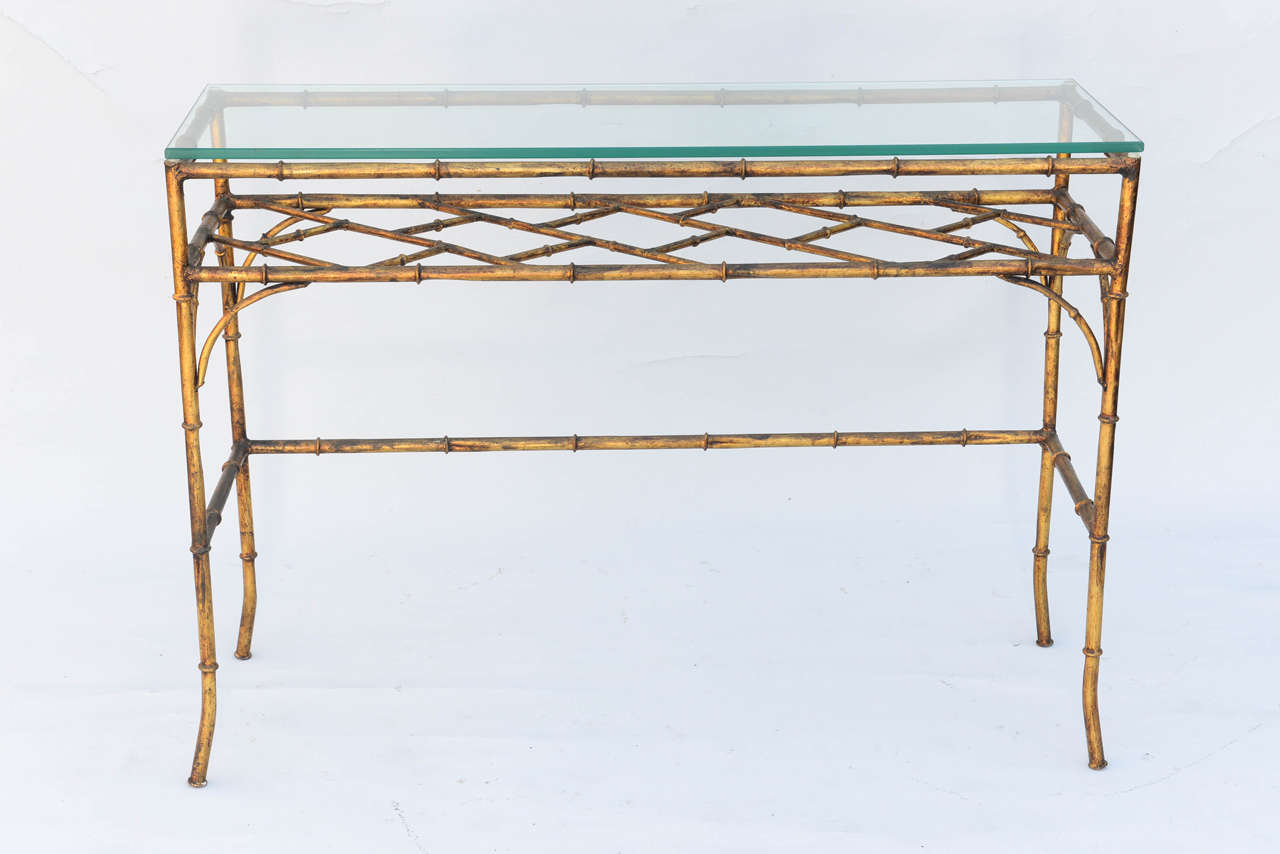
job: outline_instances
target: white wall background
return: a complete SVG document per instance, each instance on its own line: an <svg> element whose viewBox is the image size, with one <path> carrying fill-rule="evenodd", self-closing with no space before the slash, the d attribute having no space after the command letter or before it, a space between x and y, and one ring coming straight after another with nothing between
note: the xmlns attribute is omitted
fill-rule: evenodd
<svg viewBox="0 0 1280 854"><path fill-rule="evenodd" d="M0 16L0 240L6 265L0 321L0 579L0 833L19 851L1002 851L1271 851L1277 847L1276 539L1274 246L1280 14L1271 3L933 2L434 3L388 2L8 3ZM996 78L1075 76L1147 141L1128 318L1104 647L1102 710L1111 768L1087 771L1078 701L1087 543L1060 499L1050 569L1056 647L1034 647L1029 582L1038 453L1030 448L285 458L254 464L261 603L254 661L232 659L239 589L233 530L214 541L221 699L209 789L184 786L198 696L161 149L204 82L596 82ZM311 290L264 303L243 325L251 433L264 436L945 428L1037 424L1043 302L994 282L808 283L531 289L519 286ZM1061 430L1083 474L1090 472L1098 400L1083 345L1067 330ZM217 356L204 400L206 463L215 470L228 445Z"/></svg>

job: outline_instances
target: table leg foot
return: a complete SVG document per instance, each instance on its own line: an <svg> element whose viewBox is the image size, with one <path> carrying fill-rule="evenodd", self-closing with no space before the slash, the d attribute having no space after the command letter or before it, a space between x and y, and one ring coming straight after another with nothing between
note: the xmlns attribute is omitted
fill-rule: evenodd
<svg viewBox="0 0 1280 854"><path fill-rule="evenodd" d="M209 666L201 665L202 689L202 703L192 767L187 783L193 787L200 788L206 786L208 769L216 714L216 683L215 676L216 664Z"/></svg>
<svg viewBox="0 0 1280 854"><path fill-rule="evenodd" d="M255 559L258 553L251 549L241 553L243 584L242 608L236 648L234 654L237 659L248 660L252 658L251 648L256 615L257 596ZM248 495L248 471L242 467L245 488L237 493L241 496L240 509L242 528L242 542L247 541L249 545L253 545L252 521Z"/></svg>

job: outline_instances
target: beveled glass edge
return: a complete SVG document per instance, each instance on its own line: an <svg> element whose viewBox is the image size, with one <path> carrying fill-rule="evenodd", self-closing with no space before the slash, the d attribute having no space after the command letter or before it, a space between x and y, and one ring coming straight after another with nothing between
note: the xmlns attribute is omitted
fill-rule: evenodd
<svg viewBox="0 0 1280 854"><path fill-rule="evenodd" d="M1120 141L1029 143L975 143L827 146L708 146L509 148L211 148L177 147L165 149L164 158L174 160L209 159L247 160L326 160L539 159L628 159L735 157L801 157L962 155L1092 153L1102 154L1143 152L1145 146L1140 140Z"/></svg>

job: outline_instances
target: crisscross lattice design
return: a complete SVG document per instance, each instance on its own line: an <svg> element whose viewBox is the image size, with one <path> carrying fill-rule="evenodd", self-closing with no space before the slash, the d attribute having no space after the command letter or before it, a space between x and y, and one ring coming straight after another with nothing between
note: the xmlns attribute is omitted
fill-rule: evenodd
<svg viewBox="0 0 1280 854"><path fill-rule="evenodd" d="M323 196L237 196L235 206L276 213L284 218L255 241L212 233L210 241L249 253L248 264L258 256L310 267L352 266L291 251L284 246L336 232L365 235L415 247L410 251L371 260L357 266L375 267L411 265L436 256L450 255L482 264L510 267L584 248L593 248L657 264L680 265L707 263L675 253L726 237L861 266L885 264L882 258L829 245L830 238L859 229L916 238L960 249L930 260L956 262L990 254L1053 264L1053 256L1041 251L1020 224L1078 232L1076 224L982 203L1001 194L974 191L919 193L913 204L934 206L959 217L929 228L852 213L847 208L869 206L877 201L875 193L799 193L621 195L572 194L539 197L538 207L557 204L571 213L542 221L495 214L481 208L529 205L534 197L437 195L412 196L412 207L432 210L444 216L400 228L385 228L332 214L337 207ZM646 218L695 232L691 235L649 247L567 229L618 215ZM426 236L477 222L551 239L533 248L500 255L437 237ZM786 237L713 220L716 213L757 208L792 214L817 226ZM1012 242L962 234L988 221L1005 227Z"/></svg>

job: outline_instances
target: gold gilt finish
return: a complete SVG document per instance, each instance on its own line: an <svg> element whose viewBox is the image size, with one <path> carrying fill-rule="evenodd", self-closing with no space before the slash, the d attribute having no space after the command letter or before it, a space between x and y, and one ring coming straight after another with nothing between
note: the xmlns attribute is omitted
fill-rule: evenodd
<svg viewBox="0 0 1280 854"><path fill-rule="evenodd" d="M255 454L410 452L460 453L529 450L731 449L785 447L1036 444L1042 448L1031 576L1037 645L1052 645L1046 582L1054 472L1061 478L1090 539L1083 695L1089 767L1104 768L1097 687L1123 324L1139 167L1136 156L1059 156L964 159L649 160L276 163L167 161L165 167L173 264L202 690L201 712L190 784L205 785L216 710L215 651L209 561L210 544L233 486L236 490L243 580L243 603L235 656L249 659L258 594L248 460ZM889 278L986 276L1035 293L1046 302L1042 423L1037 428L880 432L825 430L814 432L479 437L251 439L247 430L239 345L239 313L272 295L338 283L465 281L573 282L766 278ZM866 176L1039 176L1051 186L1022 189L783 192L697 193L325 193L235 194L231 179L326 180L393 178L424 180L565 177L596 178L851 177ZM1092 496L1086 491L1057 433L1058 389L1064 312L1087 345L1094 374L1101 387L1097 462ZM207 500L200 445L199 391L218 338L224 339L233 447ZM888 260L835 248L826 239L860 229L911 237L938 248L927 260ZM656 247L591 236L577 227L608 217L633 216L683 227L689 235ZM1114 235L1108 236L1068 192L1071 175L1120 177L1119 213ZM385 240L390 250L365 265L343 265L296 249L297 245L337 231ZM679 252L724 238L786 250L798 256L794 263L696 262ZM534 249L502 255L447 239L449 228L483 222L544 240ZM717 222L720 211L761 207L807 219L807 230L786 237ZM1066 276L1099 277L1104 321L1097 333L1063 293ZM210 180L215 202L189 235L183 184L190 180ZM949 212L948 223L930 229L898 223L877 210L922 205ZM358 221L359 210L416 210L432 218L393 230ZM198 287L219 282L221 313L201 339L196 328ZM279 221L257 237L233 234L234 214L255 210L279 216ZM577 264L556 258L583 247L620 255L620 264ZM1007 240L978 239L968 233L983 222L1001 226ZM1087 241L1090 258L1067 257L1075 236ZM551 219L510 213L561 210ZM461 259L467 263L422 263L437 257ZM1040 245L1031 232L1048 230ZM217 263L204 263L211 247Z"/></svg>

